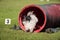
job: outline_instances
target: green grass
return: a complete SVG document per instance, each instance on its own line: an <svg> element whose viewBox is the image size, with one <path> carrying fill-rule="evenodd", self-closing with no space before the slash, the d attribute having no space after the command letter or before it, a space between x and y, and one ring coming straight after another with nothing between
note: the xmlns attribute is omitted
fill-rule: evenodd
<svg viewBox="0 0 60 40"><path fill-rule="evenodd" d="M27 33L21 30L16 30L4 28L1 29L0 27L0 33L1 31L0 35L0 39L3 40L60 40L60 34L59 36L60 33L60 32L59 32L52 34L48 34L44 32L38 33Z"/></svg>
<svg viewBox="0 0 60 40"><path fill-rule="evenodd" d="M45 2L47 1L41 2L40 0L34 1L36 0L29 0L31 1L27 0L0 0L0 40L60 40L60 34L59 36L60 32L55 33L51 34L48 34L44 32L36 33L27 33L21 30L17 30L9 29L15 24L19 25L18 24L18 15L22 8L27 5L32 4L39 4L37 5L44 4L55 3L59 3L59 1L54 0L56 1L52 0L49 2ZM5 18L11 18L12 19L12 23L10 25L6 25L4 24Z"/></svg>

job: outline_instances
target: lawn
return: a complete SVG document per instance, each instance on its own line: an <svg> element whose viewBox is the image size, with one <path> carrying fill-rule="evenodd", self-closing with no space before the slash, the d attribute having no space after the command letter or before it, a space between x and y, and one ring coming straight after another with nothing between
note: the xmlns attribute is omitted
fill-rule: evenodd
<svg viewBox="0 0 60 40"><path fill-rule="evenodd" d="M0 40L60 40L60 32L54 33L53 34L49 34L45 32L35 33L27 33L21 30L14 30L9 28L13 27L14 24L18 25L18 16L22 8L27 5L34 4L39 4L37 5L44 4L55 3L59 3L59 1L53 0L52 0L48 2L44 1L42 2L39 0L35 1L37 0L29 0L31 1L27 0L0 0ZM12 21L10 25L5 25L5 23L4 23L6 18L10 18Z"/></svg>

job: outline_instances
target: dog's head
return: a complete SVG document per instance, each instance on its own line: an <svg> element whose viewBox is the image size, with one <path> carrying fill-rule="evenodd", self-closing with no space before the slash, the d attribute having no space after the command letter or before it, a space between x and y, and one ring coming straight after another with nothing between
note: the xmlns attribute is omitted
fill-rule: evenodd
<svg viewBox="0 0 60 40"><path fill-rule="evenodd" d="M31 19L31 17L29 16L24 16L23 21L30 21Z"/></svg>

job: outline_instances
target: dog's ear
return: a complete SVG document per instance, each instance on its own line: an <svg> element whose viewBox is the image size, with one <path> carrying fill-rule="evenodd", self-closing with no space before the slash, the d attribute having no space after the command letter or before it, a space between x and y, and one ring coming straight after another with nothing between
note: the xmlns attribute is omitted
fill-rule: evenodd
<svg viewBox="0 0 60 40"><path fill-rule="evenodd" d="M34 11L29 11L27 14L28 17L30 15L33 14Z"/></svg>
<svg viewBox="0 0 60 40"><path fill-rule="evenodd" d="M28 16L27 15L26 20L30 21L32 19L30 18L32 17Z"/></svg>
<svg viewBox="0 0 60 40"><path fill-rule="evenodd" d="M23 16L23 21L27 20L26 19L26 15Z"/></svg>

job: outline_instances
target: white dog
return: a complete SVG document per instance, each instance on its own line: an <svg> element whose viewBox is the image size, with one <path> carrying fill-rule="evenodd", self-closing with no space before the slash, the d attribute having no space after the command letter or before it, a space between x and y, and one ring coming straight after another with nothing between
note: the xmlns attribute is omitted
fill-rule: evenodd
<svg viewBox="0 0 60 40"><path fill-rule="evenodd" d="M38 18L33 14L33 11L29 11L31 12L27 12L29 13L26 15L31 17L31 20L29 21L23 21L23 25L25 26L25 31L29 30L30 32L34 32L33 31L35 27L37 22L38 22Z"/></svg>

